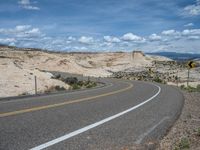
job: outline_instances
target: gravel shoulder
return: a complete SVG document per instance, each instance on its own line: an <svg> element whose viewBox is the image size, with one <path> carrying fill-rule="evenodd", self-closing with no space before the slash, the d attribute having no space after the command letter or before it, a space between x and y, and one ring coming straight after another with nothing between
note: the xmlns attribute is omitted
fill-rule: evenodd
<svg viewBox="0 0 200 150"><path fill-rule="evenodd" d="M158 147L157 150L178 150L185 149L196 150L200 150L200 93L198 92L193 92L191 93L184 91L183 92L185 99L185 103L181 114L179 118L167 134L160 142Z"/></svg>

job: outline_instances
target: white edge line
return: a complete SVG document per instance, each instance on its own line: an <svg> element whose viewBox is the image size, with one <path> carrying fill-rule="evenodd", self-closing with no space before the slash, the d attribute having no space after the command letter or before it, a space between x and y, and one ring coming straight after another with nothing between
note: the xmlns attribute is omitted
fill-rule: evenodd
<svg viewBox="0 0 200 150"><path fill-rule="evenodd" d="M148 131L143 134L139 136L138 140L134 143L139 144L140 144L146 136L150 134L152 132L160 125L165 121L171 118L168 116L167 116L165 117L161 120L155 125L148 130Z"/></svg>
<svg viewBox="0 0 200 150"><path fill-rule="evenodd" d="M60 137L45 143L30 149L31 150L41 150L51 146L60 142L68 139L82 133L87 131L91 129L101 125L112 120L121 116L125 114L138 108L147 103L153 99L158 96L161 91L161 90L160 86L158 86L154 84L153 85L157 87L159 88L157 89L159 89L157 93L145 101L139 104L124 111L109 117L95 123L82 128L72 132Z"/></svg>

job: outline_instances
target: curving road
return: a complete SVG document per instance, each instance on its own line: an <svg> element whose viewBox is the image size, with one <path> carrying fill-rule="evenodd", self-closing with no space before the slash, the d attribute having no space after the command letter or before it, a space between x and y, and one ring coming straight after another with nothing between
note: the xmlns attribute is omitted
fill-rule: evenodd
<svg viewBox="0 0 200 150"><path fill-rule="evenodd" d="M64 149L62 150L71 149L92 149L121 149L125 147L131 147L136 144L144 143L146 141L159 139L175 121L181 111L184 100L182 95L177 88L159 84L145 82L109 79L100 79L104 82L107 83L106 86L88 90L79 91L42 96L0 101L0 150L20 150L31 149L35 150L44 149Z"/></svg>

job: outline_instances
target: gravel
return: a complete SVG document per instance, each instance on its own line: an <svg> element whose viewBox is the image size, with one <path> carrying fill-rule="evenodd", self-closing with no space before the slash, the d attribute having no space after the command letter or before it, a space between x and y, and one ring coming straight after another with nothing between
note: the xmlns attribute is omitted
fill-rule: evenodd
<svg viewBox="0 0 200 150"><path fill-rule="evenodd" d="M200 130L200 93L197 92L191 93L184 91L183 92L185 99L185 104L183 108L182 112L179 118L174 125L167 134L159 143L157 150L181 150L181 147L185 144L187 148L186 149L196 150L200 150L200 134L198 130ZM183 143L183 139L187 141L188 141L188 143L184 141Z"/></svg>

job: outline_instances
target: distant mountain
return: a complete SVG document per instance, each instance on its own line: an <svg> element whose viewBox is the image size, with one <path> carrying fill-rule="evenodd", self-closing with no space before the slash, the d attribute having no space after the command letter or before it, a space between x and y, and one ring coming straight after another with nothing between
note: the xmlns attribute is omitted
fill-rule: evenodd
<svg viewBox="0 0 200 150"><path fill-rule="evenodd" d="M200 59L200 54L185 53L168 52L156 52L152 53L147 53L145 54L151 55L155 55L167 57L174 60L179 61L191 60L196 59Z"/></svg>

